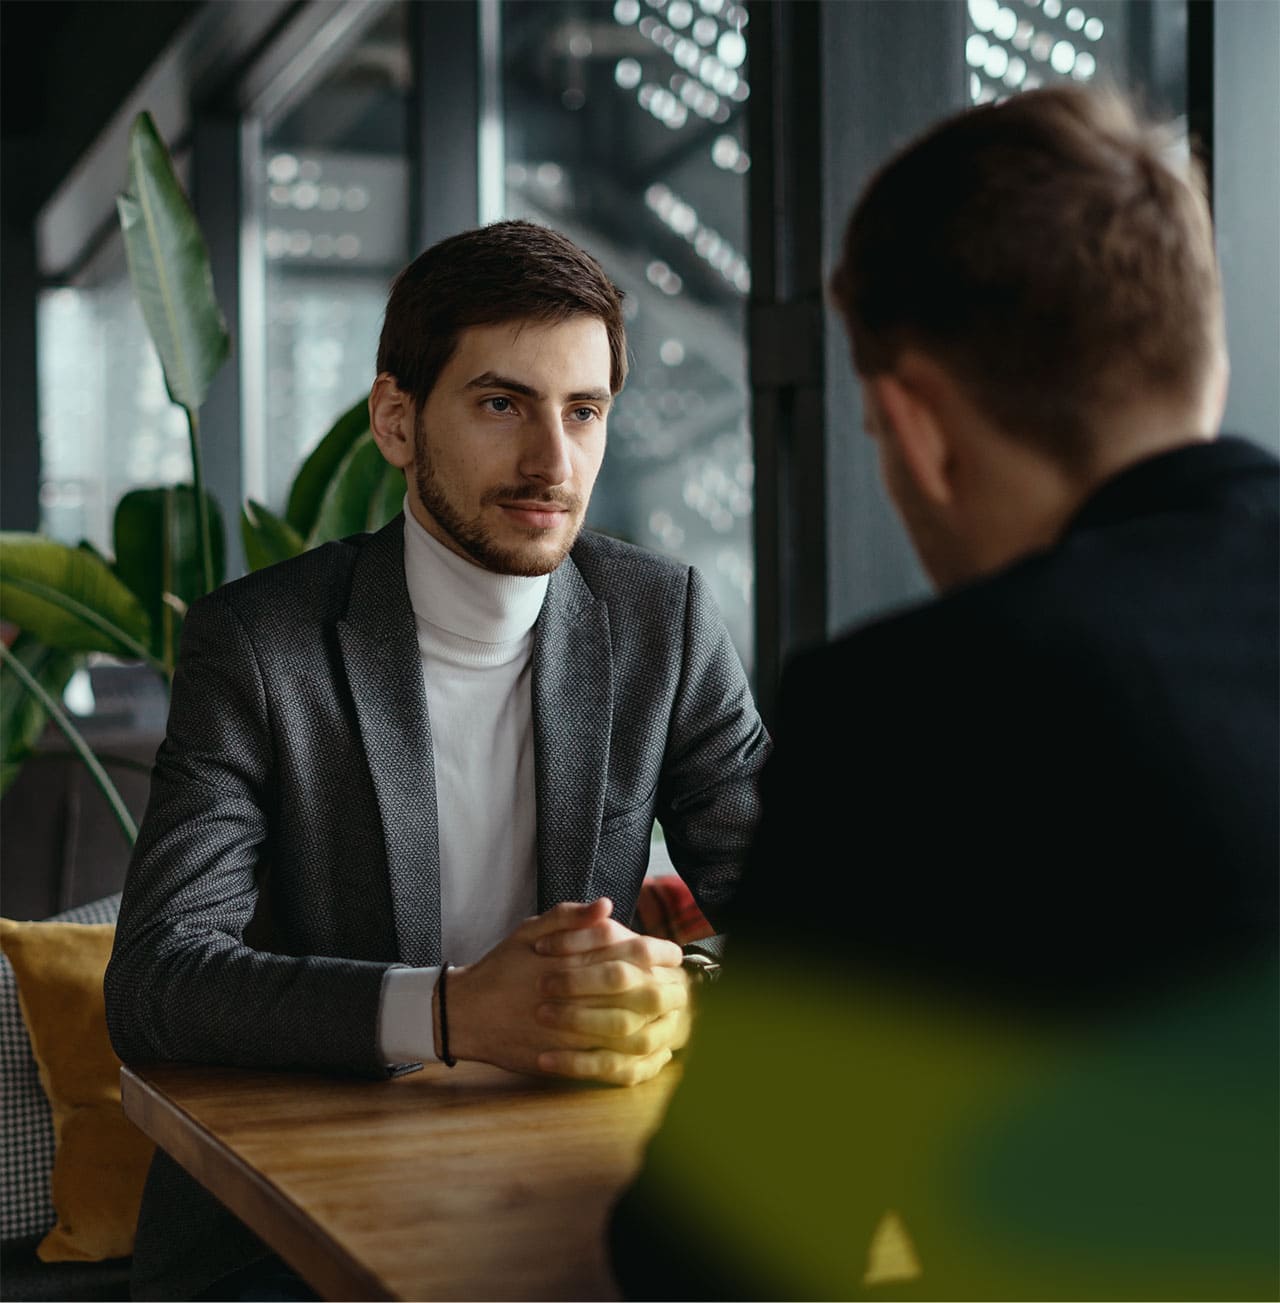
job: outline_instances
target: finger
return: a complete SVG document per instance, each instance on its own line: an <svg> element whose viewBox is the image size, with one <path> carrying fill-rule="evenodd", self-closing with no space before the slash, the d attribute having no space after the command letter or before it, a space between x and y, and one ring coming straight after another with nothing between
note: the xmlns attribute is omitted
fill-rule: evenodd
<svg viewBox="0 0 1280 1303"><path fill-rule="evenodd" d="M604 964L596 967L553 971L540 975L537 984L538 994L549 1000L581 1001L588 1007L632 1010L650 1019L670 1011L686 1007L689 1001L689 988L681 970L663 970L650 974L625 964ZM620 977L609 976L614 967L622 971ZM673 973L672 979L662 977L663 973Z"/></svg>
<svg viewBox="0 0 1280 1303"><path fill-rule="evenodd" d="M587 926L580 925L539 936L534 947L537 952L544 955L573 955L600 949L619 944L636 935L611 918L604 921Z"/></svg>
<svg viewBox="0 0 1280 1303"><path fill-rule="evenodd" d="M606 926L614 929L612 936L603 929L592 928L556 934L540 939L536 947L540 952L565 957L568 966L582 966L618 960L630 963L644 970L663 968L678 969L682 965L683 953L679 946L668 940L636 934L612 922ZM600 944L593 946L588 943L593 937L600 938Z"/></svg>
<svg viewBox="0 0 1280 1303"><path fill-rule="evenodd" d="M541 1025L596 1038L598 1043L620 1043L640 1032L650 1020L646 1015L636 1011L615 1007L591 1007L576 1003L548 1002L539 1006L535 1013L536 1020Z"/></svg>
<svg viewBox="0 0 1280 1303"><path fill-rule="evenodd" d="M571 1038L558 1044L555 1048L614 1051L635 1057L646 1057L664 1049L673 1050L687 1040L687 1016L685 1010L676 1010L647 1021L630 1035L618 1037L584 1036L578 1040L578 1033L564 1033Z"/></svg>
<svg viewBox="0 0 1280 1303"><path fill-rule="evenodd" d="M539 975L536 985L537 994L551 998L573 998L581 996L605 995L619 997L653 979L640 969L624 961L614 960L585 967L558 967Z"/></svg>
<svg viewBox="0 0 1280 1303"><path fill-rule="evenodd" d="M613 908L613 902L606 896L589 903L573 902L562 902L541 914L525 919L517 930L523 938L532 941L543 935L568 929L598 925L608 918Z"/></svg>
<svg viewBox="0 0 1280 1303"><path fill-rule="evenodd" d="M611 1052L635 1058L646 1058L662 1050L674 1050L687 1043L690 1023L687 1009L670 1012L652 1020L639 1019L639 1023L629 1022L621 1015L626 1011L606 1010L587 1010L578 1012L596 1016L582 1017L557 1005L538 1010L536 1017L539 1024L554 1030L554 1035L548 1034L544 1043L544 1052Z"/></svg>
<svg viewBox="0 0 1280 1303"><path fill-rule="evenodd" d="M608 1047L638 1056L645 1057L662 1050L673 1050L687 1039L685 1033L685 1014L683 1010L675 1010L657 1017L622 1042Z"/></svg>
<svg viewBox="0 0 1280 1303"><path fill-rule="evenodd" d="M598 1081L620 1085L634 1085L650 1079L663 1069L672 1057L671 1050L663 1048L645 1056L628 1055L608 1050L561 1050L545 1051L539 1055L538 1066L542 1071L569 1078Z"/></svg>

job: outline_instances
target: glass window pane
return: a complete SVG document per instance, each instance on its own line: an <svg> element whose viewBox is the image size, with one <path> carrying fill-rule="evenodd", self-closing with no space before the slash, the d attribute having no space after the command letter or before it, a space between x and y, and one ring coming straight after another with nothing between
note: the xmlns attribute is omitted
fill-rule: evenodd
<svg viewBox="0 0 1280 1303"><path fill-rule="evenodd" d="M975 105L1058 82L1109 83L1142 90L1148 102L1163 113L1185 114L1186 0L1163 0L1159 5L1130 0L967 0L968 20L964 58L969 71L969 99Z"/></svg>
<svg viewBox="0 0 1280 1303"><path fill-rule="evenodd" d="M115 504L124 493L137 485L191 481L191 468L187 428L183 411L168 399L161 368L129 281L121 237L114 233L79 284L45 291L39 298L37 320L41 464L40 509L41 530L72 545L84 538L109 555L113 550L111 533Z"/></svg>
<svg viewBox="0 0 1280 1303"><path fill-rule="evenodd" d="M745 7L722 0L673 0L660 11L637 0L514 0L502 6L502 84L506 214L555 226L596 255L626 295L632 373L610 420L610 447L592 500L591 526L696 564L712 587L748 673L753 665L752 451L746 374L745 311L751 281L746 248L746 174L751 166L746 130L748 16Z"/></svg>
<svg viewBox="0 0 1280 1303"><path fill-rule="evenodd" d="M246 488L276 510L283 510L294 473L337 416L370 389L377 340L391 278L410 258L407 132L411 71L404 4L392 5L309 93L280 119L267 125L255 176L254 211L260 227L263 262L264 356L261 430L246 439Z"/></svg>

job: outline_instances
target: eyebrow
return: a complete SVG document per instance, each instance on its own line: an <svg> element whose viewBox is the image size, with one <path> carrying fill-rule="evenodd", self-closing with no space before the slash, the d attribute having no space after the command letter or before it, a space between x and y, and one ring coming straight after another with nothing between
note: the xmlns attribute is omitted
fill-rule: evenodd
<svg viewBox="0 0 1280 1303"><path fill-rule="evenodd" d="M539 390L523 382L490 371L486 371L465 383L464 390L498 388L541 401L547 396ZM576 391L566 396L568 401L590 401L611 403L613 396L608 390L593 390Z"/></svg>

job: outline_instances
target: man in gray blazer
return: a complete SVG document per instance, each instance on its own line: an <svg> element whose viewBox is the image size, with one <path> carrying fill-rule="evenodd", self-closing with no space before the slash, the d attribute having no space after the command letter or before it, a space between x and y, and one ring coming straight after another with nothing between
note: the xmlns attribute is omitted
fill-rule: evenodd
<svg viewBox="0 0 1280 1303"><path fill-rule="evenodd" d="M389 299L370 404L371 430L385 458L406 473L406 513L378 533L336 542L222 588L190 609L150 801L126 884L106 990L111 1039L125 1062L171 1060L383 1074L425 1061L471 1058L518 1070L626 1084L652 1077L687 1039L692 972L717 960L719 938L699 943L697 956L628 928L647 865L653 819L660 820L675 864L714 924L731 898L757 817L756 777L769 747L734 649L697 570L580 529L604 451L608 411L627 373L620 294L593 259L557 233L520 221L464 233L428 249L398 277ZM156 1156L144 1198L133 1265L135 1297L233 1297L267 1250L162 1152Z"/></svg>

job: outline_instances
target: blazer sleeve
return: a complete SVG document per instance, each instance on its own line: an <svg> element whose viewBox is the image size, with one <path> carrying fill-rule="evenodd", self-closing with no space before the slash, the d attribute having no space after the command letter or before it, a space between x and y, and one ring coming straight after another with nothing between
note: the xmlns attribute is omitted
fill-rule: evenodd
<svg viewBox="0 0 1280 1303"><path fill-rule="evenodd" d="M682 637L680 680L674 697L656 809L674 866L689 885L703 913L717 929L723 929L726 912L740 878L760 813L758 780L770 748L769 737L758 715L743 668L711 593L696 568L689 567ZM719 957L720 939L711 937L690 947Z"/></svg>
<svg viewBox="0 0 1280 1303"><path fill-rule="evenodd" d="M245 933L257 907L259 861L267 841L274 747L271 711L253 646L236 612L220 592L193 605L185 620L166 733L154 767L148 806L128 872L105 989L108 1028L116 1051L124 1062L171 1060L282 1068L383 1072L377 1048L377 1017L385 963L263 952L246 943Z"/></svg>

